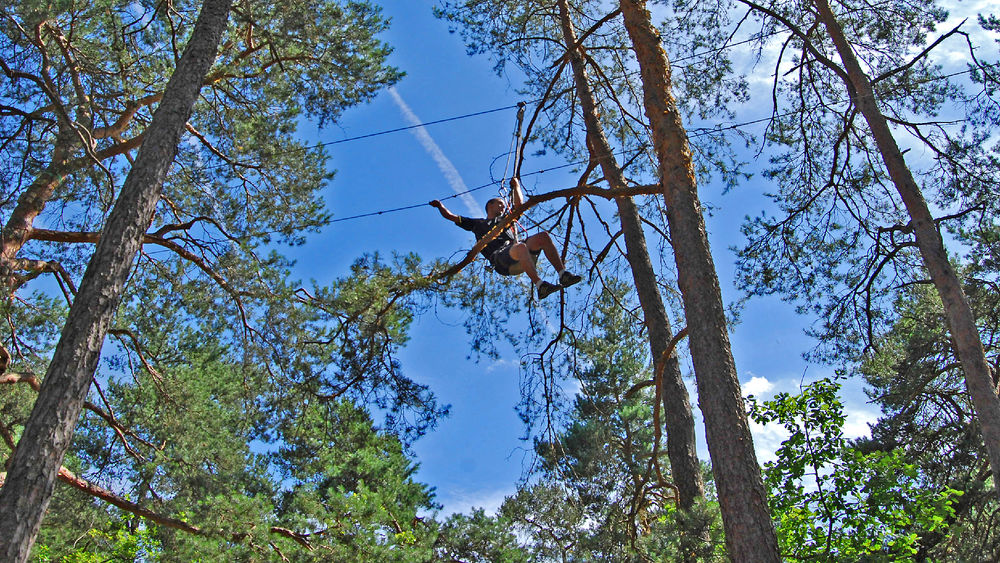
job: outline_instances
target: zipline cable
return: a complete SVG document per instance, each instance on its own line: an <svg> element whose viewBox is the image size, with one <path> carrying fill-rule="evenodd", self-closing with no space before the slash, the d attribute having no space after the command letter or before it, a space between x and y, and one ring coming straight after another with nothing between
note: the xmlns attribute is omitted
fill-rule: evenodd
<svg viewBox="0 0 1000 563"><path fill-rule="evenodd" d="M795 110L775 115L725 126L717 126L713 128L699 128L693 130L686 136L690 139L725 131L737 129L797 114L804 113L823 106L823 104L818 104L808 110ZM332 223L380 215L422 207L425 203L406 206L361 214L331 220ZM537 175L556 170L588 163L590 160L582 160L562 165L523 174L523 176ZM495 185L498 182L494 181L474 188L439 199L443 201L451 199ZM949 78L971 72L966 70L923 81L928 82ZM511 109L519 106L513 105L503 109Z"/></svg>
<svg viewBox="0 0 1000 563"><path fill-rule="evenodd" d="M316 148L344 143L413 129L453 121L474 117L507 110L519 107L523 102L516 104L447 118L386 130L317 144L309 148ZM534 101L529 103L536 103Z"/></svg>
<svg viewBox="0 0 1000 563"><path fill-rule="evenodd" d="M542 100L534 100L529 102L520 102L516 104L474 112L396 128L374 132L336 140L319 143L305 147L299 147L282 151L277 151L273 154L290 154L298 152L305 152L324 147L376 137L438 124L470 118L508 110L520 107L527 103L534 104ZM209 170L233 166L238 166L246 168L252 168L259 165L226 162L217 164L202 166L200 170Z"/></svg>
<svg viewBox="0 0 1000 563"><path fill-rule="evenodd" d="M775 118L785 117L799 112L794 111L786 113L723 127L695 130L689 134L687 138L695 138L719 132L738 128L771 120ZM410 205L359 214L340 218L333 219L329 222L333 223L376 216L423 207L427 203L419 203ZM519 176L528 176L539 175L547 172L580 165L587 164L590 160L581 160L561 165L522 174ZM441 201L446 201L493 186L499 182L494 181L457 193L445 197L437 198Z"/></svg>
<svg viewBox="0 0 1000 563"><path fill-rule="evenodd" d="M525 113L526 103L522 101L517 104L518 110L516 117L516 122L509 149L507 153L504 169L499 188L500 196L505 201L509 199L506 187L507 173L509 168L512 155L516 157L521 147L522 138L521 134L523 119ZM515 157L514 170L512 174L512 179L518 177L518 164Z"/></svg>
<svg viewBox="0 0 1000 563"><path fill-rule="evenodd" d="M333 223L392 213L427 206L427 203L421 203L400 207L376 211L345 217L333 219L329 222ZM537 175L569 167L585 164L590 161L584 160L574 162L549 168L542 169L523 174L523 176L528 176ZM491 182L457 193L444 197L438 198L440 202L455 198L496 185L496 181Z"/></svg>
<svg viewBox="0 0 1000 563"><path fill-rule="evenodd" d="M318 148L366 139L428 126L480 116L516 108L522 108L527 104L534 104L544 101L542 98L530 101L466 114L385 130L319 143L306 147L301 147L280 152L286 153L305 152ZM672 59L671 64L708 55L778 34L778 32L773 32L762 37L755 37L735 43L724 45L720 47ZM207 170L231 166L233 163L219 163L221 164L203 166L202 170ZM637 71L629 74L633 76L638 75Z"/></svg>
<svg viewBox="0 0 1000 563"><path fill-rule="evenodd" d="M534 104L544 101L544 99L536 99L531 101L469 113L401 127L369 133L292 149L276 152L280 154L288 154L296 152L307 152L313 149L366 139L428 126L480 116L521 107L525 104ZM676 58L671 60L671 65L686 60L701 57L780 34L776 31L765 35L751 38L712 49ZM251 168L258 166L239 163L226 162L212 165L206 165L199 168L203 170L209 170L236 165ZM968 69L949 74L920 81L917 83L925 83L950 78L958 75L971 73L973 69ZM637 70L626 75L631 76L639 75ZM724 128L719 130L731 129L738 126Z"/></svg>

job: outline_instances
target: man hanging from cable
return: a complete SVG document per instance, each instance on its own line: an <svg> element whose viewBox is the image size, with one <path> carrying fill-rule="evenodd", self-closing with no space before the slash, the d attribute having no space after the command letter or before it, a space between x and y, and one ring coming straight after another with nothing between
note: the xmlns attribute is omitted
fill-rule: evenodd
<svg viewBox="0 0 1000 563"><path fill-rule="evenodd" d="M484 247L481 253L491 264L497 273L506 276L526 273L533 283L538 298L542 299L562 288L566 288L580 281L582 277L567 271L548 232L542 231L527 238L520 243L513 228L504 230ZM465 230L473 232L478 242L498 224L502 222L508 210L506 202L500 198L492 198L486 204L486 219L470 218L457 215L448 210L439 200L433 200L429 204L438 209L441 215ZM542 280L537 271L536 265L538 256L543 252L559 275L559 283L555 284ZM512 178L511 182L513 206L520 206L524 200L520 185L516 178Z"/></svg>

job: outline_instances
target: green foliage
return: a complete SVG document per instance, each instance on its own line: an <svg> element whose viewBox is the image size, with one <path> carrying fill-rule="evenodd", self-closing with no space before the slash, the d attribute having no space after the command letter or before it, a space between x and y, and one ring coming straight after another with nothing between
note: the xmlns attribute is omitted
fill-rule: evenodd
<svg viewBox="0 0 1000 563"><path fill-rule="evenodd" d="M514 496L507 498L501 508L500 516L512 522L519 534L529 538L526 548L534 561L588 560L596 555L593 550L612 559L626 558L629 551L627 544L610 541L596 545L593 532L587 529L587 511L576 495L558 482L543 482L532 486L521 487Z"/></svg>
<svg viewBox="0 0 1000 563"><path fill-rule="evenodd" d="M764 466L765 482L771 492L769 500L784 557L790 560L894 560L916 556L920 536L941 528L954 513L953 504L961 493L952 489L928 488L917 467L907 463L901 450L866 453L849 444L842 434L845 418L838 394L839 384L825 378L806 386L798 396L780 393L774 399L761 403L751 398L750 415L758 424L779 423L790 435L776 452L777 460Z"/></svg>
<svg viewBox="0 0 1000 563"><path fill-rule="evenodd" d="M537 439L535 445L541 476L504 502L501 511L529 541L527 548L539 560L603 560L628 561L667 560L722 560L725 552L717 503L697 504L690 512L678 512L670 480L663 435L656 445L650 386L643 384L651 378L647 342L629 313L630 293L624 284L611 279L589 315L590 332L574 341L574 354L564 366L566 376L575 377L581 386L565 416L565 422L545 440Z"/></svg>
<svg viewBox="0 0 1000 563"><path fill-rule="evenodd" d="M160 544L156 537L156 527L143 524L139 518L126 514L109 517L103 529L91 528L83 537L75 538L68 552L60 556L54 555L62 550L55 550L45 544L35 546L33 561L39 563L102 563L108 561L122 562L133 561L154 562L160 560L161 552Z"/></svg>
<svg viewBox="0 0 1000 563"><path fill-rule="evenodd" d="M547 476L538 483L520 488L516 494L505 500L498 519L508 522L526 542L522 549L530 554L530 561L618 561L627 562L658 561L727 561L718 502L712 501L698 503L687 512L678 510L672 501L664 502L661 507L644 506L640 515L626 513L635 497L627 497L631 483L622 483L617 490L610 491L608 499L585 501L577 490L568 488L561 477ZM640 518L640 530L630 528L629 518ZM699 534L691 531L707 530L708 542Z"/></svg>
<svg viewBox="0 0 1000 563"><path fill-rule="evenodd" d="M431 492L411 478L415 470L399 437L412 441L448 409L437 405L429 390L406 379L393 355L405 341L410 321L421 306L419 295L400 291L401 286L427 287L416 274L421 264L412 256L387 264L376 256L359 260L349 276L294 299L291 289L257 313L271 322L256 338L234 340L223 315L197 300L187 301L156 284L138 284L136 297L124 305L117 322L131 327L118 333L119 346L108 347L89 410L81 418L66 465L76 473L151 511L201 529L197 535L167 527L150 527L147 536L159 543L163 561L190 561L224 552L234 560L253 560L278 550L303 560L326 560L324 554L338 553L341 560L426 560L434 540L434 523L424 523L418 513L434 509ZM77 491L58 486L38 543L54 561L74 554L72 546L83 536L110 545L117 533L104 527L111 511ZM11 314L26 328L17 336L27 359L28 343L43 363L60 317L58 303L52 309L21 307ZM16 436L35 395L27 385L4 385L0 412ZM389 411L384 429L378 429L360 403ZM204 289L195 282L176 280L188 297ZM280 279L279 269L257 273Z"/></svg>
<svg viewBox="0 0 1000 563"><path fill-rule="evenodd" d="M867 395L882 408L882 415L872 429L871 438L861 441L857 446L867 451L902 451L906 462L919 467L922 476L935 487L957 489L964 494L954 502L955 516L947 520L947 527L922 537L920 543L921 555L937 560L993 560L1000 552L1000 536L994 526L985 524L996 515L997 503L984 445L978 426L970 423L975 414L945 321L941 301L931 287L915 286L907 290L894 305L899 319L876 340L876 348L858 363L857 370L864 377ZM965 289L978 320L987 357L992 364L997 359L996 337L1000 330L1000 294L988 280L996 270L987 259L996 249L984 244L985 254L979 264L960 270L966 281ZM985 232L980 241L992 238Z"/></svg>
<svg viewBox="0 0 1000 563"><path fill-rule="evenodd" d="M428 557L435 530L418 518L418 512L434 508L429 489L411 479L417 467L404 456L401 443L391 435L373 432L368 414L346 402L330 405L312 401L303 404L285 432L285 439L278 449L275 462L283 483L296 483L280 492L277 509L280 519L296 524L296 528L327 537L328 549L315 560L400 561L424 561Z"/></svg>
<svg viewBox="0 0 1000 563"><path fill-rule="evenodd" d="M441 524L438 537L435 544L435 556L442 561L462 561L468 563L525 563L532 561L527 551L518 544L518 540L512 529L512 521L503 515L489 516L480 508L474 508L470 517L460 513L451 515Z"/></svg>

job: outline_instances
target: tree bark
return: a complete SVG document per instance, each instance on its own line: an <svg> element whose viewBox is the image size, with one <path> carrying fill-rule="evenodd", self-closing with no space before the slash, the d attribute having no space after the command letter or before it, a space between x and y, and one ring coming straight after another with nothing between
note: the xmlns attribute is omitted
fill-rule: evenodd
<svg viewBox="0 0 1000 563"><path fill-rule="evenodd" d="M943 304L949 329L966 378L966 385L979 420L982 436L988 453L996 492L1000 493L1000 443L1000 402L993 384L991 369L985 355L975 317L958 277L951 264L941 235L920 189L916 183L884 115L878 107L870 80L861 67L840 25L826 0L814 0L820 19L834 43L848 77L848 89L853 101L866 120L888 172L908 212L919 251Z"/></svg>
<svg viewBox="0 0 1000 563"><path fill-rule="evenodd" d="M99 359L101 348L111 320L120 301L125 282L146 230L149 226L164 180L175 155L180 138L198 95L204 77L214 61L220 40L227 23L231 0L205 0L188 44L165 90L163 100L154 115L135 163L125 182L86 270L35 404L13 456L4 486L0 490L0 560L22 562L27 559L43 518L65 453L69 445Z"/></svg>
<svg viewBox="0 0 1000 563"><path fill-rule="evenodd" d="M704 496L704 485L696 449L695 425L688 395L676 356L662 357L673 337L650 257L637 206L630 196L615 198L624 235L628 260L644 317L654 364L662 361L666 362L661 375L668 457L670 461L672 478L677 489L681 508L687 509ZM579 48L572 48L578 41L569 12L568 0L559 0L561 25L574 77L575 87L580 100L589 144L611 189L625 189L627 183L599 120L597 106L587 77L585 60Z"/></svg>
<svg viewBox="0 0 1000 563"><path fill-rule="evenodd" d="M729 340L721 292L708 241L686 134L672 93L669 64L657 31L653 26L644 0L620 0L620 8L639 64L644 93L645 112L650 121L667 207L667 214L689 335L689 342L698 388L699 404L704 416L708 446L717 486L729 555L733 561L780 561L776 537L754 448Z"/></svg>

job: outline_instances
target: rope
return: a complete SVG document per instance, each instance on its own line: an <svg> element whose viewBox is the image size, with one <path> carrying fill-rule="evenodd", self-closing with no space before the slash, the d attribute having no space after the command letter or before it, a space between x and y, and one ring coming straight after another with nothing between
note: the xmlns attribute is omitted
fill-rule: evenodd
<svg viewBox="0 0 1000 563"><path fill-rule="evenodd" d="M508 156L508 163L512 154L514 157L514 168L511 178L511 188L506 196L501 194L508 203L508 207L513 207L513 193L514 189L513 184L516 180L519 189L523 192L523 188L520 184L519 168L520 160L517 158L523 148L522 137L522 130L523 120L525 113L525 102L519 102L514 135L512 140L514 144L513 150ZM520 242L522 233L527 237L527 231L518 219L515 221L514 236L515 240ZM501 186L501 191L505 190L506 180L506 164L505 166L503 182Z"/></svg>
<svg viewBox="0 0 1000 563"><path fill-rule="evenodd" d="M511 139L511 143L507 154L502 177L500 181L499 196L510 205L511 203L512 192L507 188L507 174L512 156L515 156L514 169L511 179L518 178L518 163L516 156L520 150L522 137L521 133L526 103L522 101L517 104L518 110L516 117L515 128Z"/></svg>
<svg viewBox="0 0 1000 563"><path fill-rule="evenodd" d="M512 155L516 154L520 145L521 137L521 131L524 113L525 103L524 101L517 103L518 109L516 118L516 122L510 145L506 157L505 165L500 183L501 185L501 191L506 183L508 171ZM515 171L512 177L516 177L516 170ZM515 168L516 169L516 161Z"/></svg>
<svg viewBox="0 0 1000 563"><path fill-rule="evenodd" d="M520 161L517 156L523 151L524 145L522 135L522 126L525 113L526 104L523 101L518 104L517 121L516 129L515 133L516 143L514 150L515 161L514 162L514 170L512 174L512 178L520 178Z"/></svg>

